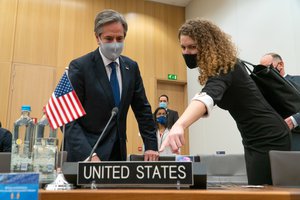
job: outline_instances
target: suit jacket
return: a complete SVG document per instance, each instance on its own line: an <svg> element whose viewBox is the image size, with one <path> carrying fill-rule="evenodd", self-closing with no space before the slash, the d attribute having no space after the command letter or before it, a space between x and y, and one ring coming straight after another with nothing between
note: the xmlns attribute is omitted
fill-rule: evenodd
<svg viewBox="0 0 300 200"><path fill-rule="evenodd" d="M300 126L297 127L291 130L292 134L291 146L291 150L295 151L299 151L300 149ZM300 76L296 76L286 75L285 78L294 85L296 89L300 92ZM293 115L293 116L299 126L300 124L300 112L297 113Z"/></svg>
<svg viewBox="0 0 300 200"><path fill-rule="evenodd" d="M7 130L3 128L0 128L0 152L11 152L12 142L12 134Z"/></svg>
<svg viewBox="0 0 300 200"><path fill-rule="evenodd" d="M175 122L178 120L179 116L177 111L169 109L167 109L167 117L168 121L167 124L169 129L171 129Z"/></svg>
<svg viewBox="0 0 300 200"><path fill-rule="evenodd" d="M294 85L296 89L300 92L300 76L296 76L286 75L285 78L291 83L293 84L291 85ZM293 116L296 121L297 121L298 125L300 125L300 112L297 113L293 115ZM294 129L293 132L298 133L300 133L300 127L297 127L295 131Z"/></svg>
<svg viewBox="0 0 300 200"><path fill-rule="evenodd" d="M294 76L287 74L285 77L286 79L293 83L296 83L299 87L300 85L300 76Z"/></svg>
<svg viewBox="0 0 300 200"><path fill-rule="evenodd" d="M67 161L81 161L87 158L109 119L111 115L111 112L114 107L114 100L113 93L105 68L103 61L98 49L86 55L72 61L69 66L69 78L87 114L81 118L66 125L65 136L65 148L68 153ZM126 160L127 155L126 148L126 143L127 139L126 132L126 120L129 107L130 105L138 122L140 132L145 146L145 150L152 150L157 151L157 141L154 122L152 116L151 108L146 96L142 80L138 66L136 62L124 56L120 56L120 67L122 78L122 95L117 116L113 118L102 138L96 150L97 155L103 160L109 160L115 143L119 140L122 160Z"/></svg>
<svg viewBox="0 0 300 200"><path fill-rule="evenodd" d="M300 76L296 76L288 75L288 73L285 77L288 81L292 83L292 85L294 85L296 89L300 92Z"/></svg>

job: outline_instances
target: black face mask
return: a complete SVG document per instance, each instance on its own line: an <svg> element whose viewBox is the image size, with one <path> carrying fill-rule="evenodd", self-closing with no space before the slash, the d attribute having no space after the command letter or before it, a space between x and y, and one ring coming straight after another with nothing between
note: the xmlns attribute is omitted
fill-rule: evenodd
<svg viewBox="0 0 300 200"><path fill-rule="evenodd" d="M270 67L274 68L280 75L280 71L282 71L278 69L278 64L276 67L274 66L273 65L271 62Z"/></svg>
<svg viewBox="0 0 300 200"><path fill-rule="evenodd" d="M188 68L192 69L197 68L197 54L182 54L184 58L186 64Z"/></svg>

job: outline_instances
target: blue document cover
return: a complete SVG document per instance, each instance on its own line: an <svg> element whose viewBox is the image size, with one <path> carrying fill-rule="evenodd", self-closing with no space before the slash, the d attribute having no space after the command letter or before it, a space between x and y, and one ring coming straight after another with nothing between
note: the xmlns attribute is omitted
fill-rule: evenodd
<svg viewBox="0 0 300 200"><path fill-rule="evenodd" d="M39 178L39 174L37 173L9 173L7 174L0 174L0 200L38 200Z"/></svg>

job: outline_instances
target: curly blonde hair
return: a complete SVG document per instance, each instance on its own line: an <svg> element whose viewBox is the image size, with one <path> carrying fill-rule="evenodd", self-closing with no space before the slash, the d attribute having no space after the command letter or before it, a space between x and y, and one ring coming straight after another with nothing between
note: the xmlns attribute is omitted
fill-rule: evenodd
<svg viewBox="0 0 300 200"><path fill-rule="evenodd" d="M207 20L197 18L186 21L181 27L178 34L179 40L181 35L188 36L194 40L197 44L197 51L198 49L197 58L197 63L199 70L200 75L199 75L198 79L201 85L205 84L209 77L217 76L221 73L226 74L233 69L237 59L237 50L235 46L231 41L230 36L223 32L219 27L215 25L211 22Z"/></svg>

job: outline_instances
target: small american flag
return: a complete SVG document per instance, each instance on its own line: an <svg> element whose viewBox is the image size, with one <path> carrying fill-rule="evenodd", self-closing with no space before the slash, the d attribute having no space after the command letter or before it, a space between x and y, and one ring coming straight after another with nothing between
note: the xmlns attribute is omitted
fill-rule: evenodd
<svg viewBox="0 0 300 200"><path fill-rule="evenodd" d="M72 87L69 79L66 72L64 72L64 73L56 88L46 106L45 107L45 112L49 122L51 128L55 129L63 125L75 120L80 117L84 116L86 114L84 109L81 104L73 88Z"/></svg>

